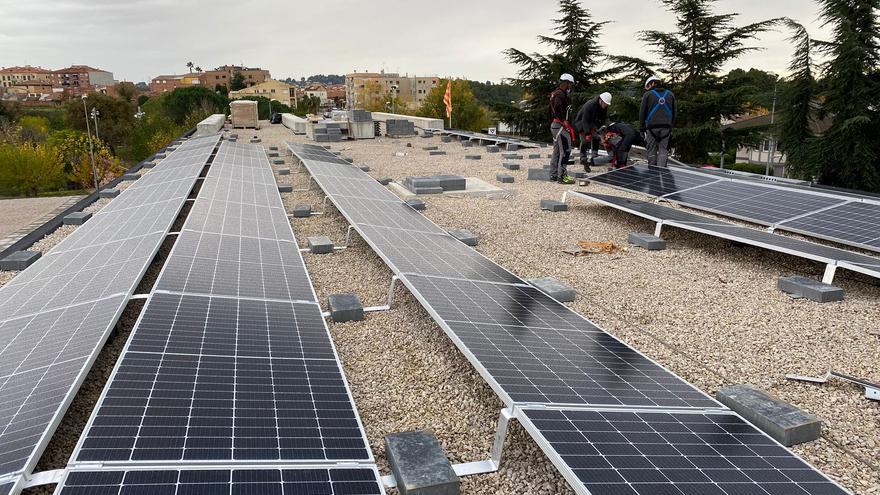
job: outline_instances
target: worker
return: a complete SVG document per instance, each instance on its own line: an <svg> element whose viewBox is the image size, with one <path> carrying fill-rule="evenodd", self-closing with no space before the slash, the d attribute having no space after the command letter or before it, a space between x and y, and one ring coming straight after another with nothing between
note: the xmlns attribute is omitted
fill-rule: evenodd
<svg viewBox="0 0 880 495"><path fill-rule="evenodd" d="M609 92L605 92L591 99L581 106L576 117L574 125L579 134L580 140L580 162L584 167L585 172L590 173L591 168L594 164L593 160L598 156L598 146L599 142L598 137L597 130L607 123L608 109L611 104L612 96ZM587 153L589 147L589 157Z"/></svg>
<svg viewBox="0 0 880 495"><path fill-rule="evenodd" d="M656 76L650 76L645 83L645 92L642 99L640 111L640 129L645 137L647 145L647 156L649 166L667 167L668 149L677 115L677 108L674 94L668 89L660 78Z"/></svg>
<svg viewBox="0 0 880 495"><path fill-rule="evenodd" d="M550 172L552 181L557 181L562 184L574 184L574 179L567 175L567 166L570 162L571 148L575 133L568 119L570 111L570 93L574 84L573 75L565 73L560 77L559 86L550 94L551 132L554 142Z"/></svg>
<svg viewBox="0 0 880 495"><path fill-rule="evenodd" d="M638 131L631 125L624 123L613 123L599 129L598 134L600 142L606 150L611 158L610 168L622 168L628 166L628 157L633 145L644 145L644 141Z"/></svg>

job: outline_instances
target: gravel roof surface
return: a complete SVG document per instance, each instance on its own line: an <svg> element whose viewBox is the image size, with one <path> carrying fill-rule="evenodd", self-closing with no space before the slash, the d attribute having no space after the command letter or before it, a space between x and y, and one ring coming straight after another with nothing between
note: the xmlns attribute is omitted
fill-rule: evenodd
<svg viewBox="0 0 880 495"><path fill-rule="evenodd" d="M822 418L824 438L793 450L857 494L880 494L880 404L864 399L862 389L837 382L819 386L786 381L785 374L820 375L831 369L880 382L880 340L874 333L880 324L880 287L875 279L840 271L834 283L847 291L847 301L823 305L792 299L776 289L777 278L788 275L821 276L824 265L671 228L664 232L670 248L655 253L626 246L629 232L653 232L654 224L613 209L579 201L570 201L571 212L547 213L538 208L539 199L560 199L567 186L525 180L528 167L540 167L545 160L521 160L522 171L504 170L502 155L435 139L380 139L332 144L332 149L355 159L356 165L369 165L371 177L391 177L400 182L408 175L456 174L479 178L509 190L510 197L497 200L425 196L426 216L446 229L465 228L481 236L478 250L523 278L552 276L578 289L578 297L571 307L708 393L735 383L751 383ZM436 432L453 463L483 459L488 452L501 403L416 301L399 286L393 309L359 323L329 324L380 467L385 468L382 438L386 433L422 428ZM384 304L391 272L357 235L350 249L330 256L306 255L306 262L323 305L331 292L359 293L365 305ZM515 425L500 473L464 478L463 493L569 493L569 489L530 438ZM309 235L327 235L341 244L348 226L331 205L323 216L292 220L301 246ZM576 258L560 252L581 240L613 241L624 249L615 254ZM287 154L283 141L310 142L279 125L266 125L257 132L264 147L279 146L283 157ZM282 194L286 206L308 202L318 211L324 196L314 186L311 192ZM582 190L629 197L640 197L593 183ZM279 177L279 182L304 187L308 176L304 173ZM515 184L499 184L494 177L499 171L516 177ZM447 156L429 156L422 146L438 146ZM464 160L464 154L482 154L481 161ZM295 160L287 156L285 166L296 170ZM550 150L518 151L524 155Z"/></svg>
<svg viewBox="0 0 880 495"><path fill-rule="evenodd" d="M68 196L58 196L60 197L10 199L0 200L0 238L8 235L37 220L61 206L71 198Z"/></svg>

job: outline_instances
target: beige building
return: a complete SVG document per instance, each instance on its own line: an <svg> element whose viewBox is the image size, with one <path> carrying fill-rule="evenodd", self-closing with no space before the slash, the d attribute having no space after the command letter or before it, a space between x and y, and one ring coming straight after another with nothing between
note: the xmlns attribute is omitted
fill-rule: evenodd
<svg viewBox="0 0 880 495"><path fill-rule="evenodd" d="M269 79L264 82L236 91L231 91L228 96L232 99L238 99L247 96L262 96L274 101L277 101L293 108L296 106L296 87L292 85L273 79Z"/></svg>
<svg viewBox="0 0 880 495"><path fill-rule="evenodd" d="M21 67L12 67L0 68L0 87L7 88L11 87L15 85L24 84L31 82L47 82L51 84L53 79L53 71L39 67L27 66Z"/></svg>
<svg viewBox="0 0 880 495"><path fill-rule="evenodd" d="M233 76L237 72L241 73L247 86L253 86L267 81L271 79L269 71L258 68L252 68L243 66L225 65L216 68L213 70L200 73L203 86L211 89L215 89L217 85L225 86L229 90Z"/></svg>
<svg viewBox="0 0 880 495"><path fill-rule="evenodd" d="M406 101L411 108L418 108L423 104L431 90L439 85L441 79L436 76L417 76L401 75L397 73L387 73L383 71L378 73L356 73L347 74L345 79L346 95L346 100L356 105L367 85L377 83L385 94L397 94L401 100Z"/></svg>

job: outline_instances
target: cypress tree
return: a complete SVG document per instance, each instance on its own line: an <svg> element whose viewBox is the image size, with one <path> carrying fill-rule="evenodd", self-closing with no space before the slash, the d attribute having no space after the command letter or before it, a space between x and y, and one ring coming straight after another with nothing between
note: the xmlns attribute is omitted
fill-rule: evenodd
<svg viewBox="0 0 880 495"><path fill-rule="evenodd" d="M795 32L789 40L795 45L795 51L789 67L790 74L784 86L780 106L783 110L778 126L778 135L785 148L787 173L791 177L797 177L810 180L819 173L819 163L815 159L815 136L811 128L816 114L814 107L816 84L813 67L812 48L812 38L803 26L788 20L787 25Z"/></svg>

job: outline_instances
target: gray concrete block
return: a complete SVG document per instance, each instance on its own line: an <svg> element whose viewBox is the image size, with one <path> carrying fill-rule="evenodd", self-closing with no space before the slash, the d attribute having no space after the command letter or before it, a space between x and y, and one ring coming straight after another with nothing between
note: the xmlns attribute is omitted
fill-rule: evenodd
<svg viewBox="0 0 880 495"><path fill-rule="evenodd" d="M628 239L629 243L645 249L651 251L665 250L667 245L665 240L654 235L645 233L634 232L629 234Z"/></svg>
<svg viewBox="0 0 880 495"><path fill-rule="evenodd" d="M780 443L786 446L791 446L812 441L818 439L821 433L821 419L775 397L774 397L752 385L742 384L727 387L717 391L716 396L717 400L737 413Z"/></svg>
<svg viewBox="0 0 880 495"><path fill-rule="evenodd" d="M9 271L19 271L27 268L41 257L42 253L38 251L18 251L0 260L0 270Z"/></svg>
<svg viewBox="0 0 880 495"><path fill-rule="evenodd" d="M528 157L530 159L541 159L543 155L539 154L529 154Z"/></svg>
<svg viewBox="0 0 880 495"><path fill-rule="evenodd" d="M501 151L499 146L495 145L490 145L486 147L486 151L490 153L497 153Z"/></svg>
<svg viewBox="0 0 880 495"><path fill-rule="evenodd" d="M146 170L154 168L156 165L156 163L149 161L151 162L144 162L142 165L142 169L146 169Z"/></svg>
<svg viewBox="0 0 880 495"><path fill-rule="evenodd" d="M496 174L496 180L497 180L502 183L513 183L515 182L515 178L511 175L505 174Z"/></svg>
<svg viewBox="0 0 880 495"><path fill-rule="evenodd" d="M285 161L282 159L275 159L277 160L273 160L272 163L274 165L281 165L285 164Z"/></svg>
<svg viewBox="0 0 880 495"><path fill-rule="evenodd" d="M446 143L450 143L452 142L452 138L449 136L442 136L441 138L441 142Z"/></svg>
<svg viewBox="0 0 880 495"><path fill-rule="evenodd" d="M442 187L415 187L410 189L414 194L419 195L429 195L442 194L444 191Z"/></svg>
<svg viewBox="0 0 880 495"><path fill-rule="evenodd" d="M293 185L287 184L279 184L278 187L278 191L281 193L292 193L293 191Z"/></svg>
<svg viewBox="0 0 880 495"><path fill-rule="evenodd" d="M136 181L140 179L141 175L136 173L132 173L130 174L125 174L122 176L122 180L125 181Z"/></svg>
<svg viewBox="0 0 880 495"><path fill-rule="evenodd" d="M474 142L470 141L462 141L461 143L463 147L474 147L476 144Z"/></svg>
<svg viewBox="0 0 880 495"><path fill-rule="evenodd" d="M467 245L472 247L477 246L479 241L479 237L475 234L465 229L458 229L447 231L453 237Z"/></svg>
<svg viewBox="0 0 880 495"><path fill-rule="evenodd" d="M385 186L389 185L392 181L392 179L387 177L383 177L376 180L382 185Z"/></svg>
<svg viewBox="0 0 880 495"><path fill-rule="evenodd" d="M104 189L98 192L100 193L97 195L101 198L113 198L117 197L122 192L117 189L113 188L109 188L111 189Z"/></svg>
<svg viewBox="0 0 880 495"><path fill-rule="evenodd" d="M845 296L845 291L841 288L812 279L798 276L792 277L783 277L778 280L778 289L787 293L795 297L805 298L815 302L822 303L835 302L844 300Z"/></svg>
<svg viewBox="0 0 880 495"><path fill-rule="evenodd" d="M270 152L271 151L277 151L280 149L276 146L272 146L268 148Z"/></svg>
<svg viewBox="0 0 880 495"><path fill-rule="evenodd" d="M510 153L506 153L501 156L505 159L512 160L522 160L524 159L523 155Z"/></svg>
<svg viewBox="0 0 880 495"><path fill-rule="evenodd" d="M422 200L416 199L409 199L404 201L406 204L415 210L419 211L423 211L427 209L427 205Z"/></svg>
<svg viewBox="0 0 880 495"><path fill-rule="evenodd" d="M270 158L277 158L279 155L279 153L277 152L270 152L266 155Z"/></svg>
<svg viewBox="0 0 880 495"><path fill-rule="evenodd" d="M460 481L435 435L425 431L413 431L393 434L385 436L385 450L387 459L401 495L460 495Z"/></svg>
<svg viewBox="0 0 880 495"><path fill-rule="evenodd" d="M440 187L445 191L462 191L466 190L466 178L462 176L450 175L440 175L435 177L439 182Z"/></svg>
<svg viewBox="0 0 880 495"><path fill-rule="evenodd" d="M502 166L506 169L513 171L520 170L521 167L520 164L512 163L503 163Z"/></svg>
<svg viewBox="0 0 880 495"><path fill-rule="evenodd" d="M278 175L282 176L286 175L290 175L291 172L289 168L282 168L277 170Z"/></svg>
<svg viewBox="0 0 880 495"><path fill-rule="evenodd" d="M307 204L300 204L294 206L293 213L293 218L307 218L311 216L311 206Z"/></svg>
<svg viewBox="0 0 880 495"><path fill-rule="evenodd" d="M256 139L252 139L251 138L250 143L256 144L257 143L261 143L261 139L257 138Z"/></svg>
<svg viewBox="0 0 880 495"><path fill-rule="evenodd" d="M365 172L369 172L370 171L370 167L368 166L360 166L358 167L361 171Z"/></svg>
<svg viewBox="0 0 880 495"><path fill-rule="evenodd" d="M431 151L429 152L429 156L443 156L447 154L447 152L443 151L438 151L434 150L436 151Z"/></svg>
<svg viewBox="0 0 880 495"><path fill-rule="evenodd" d="M540 208L547 211L556 212L568 211L568 205L559 201L550 199L542 199L540 202Z"/></svg>
<svg viewBox="0 0 880 495"><path fill-rule="evenodd" d="M334 243L328 236L314 236L307 238L310 251L313 254L328 254L334 252Z"/></svg>
<svg viewBox="0 0 880 495"><path fill-rule="evenodd" d="M428 176L420 176L416 177L406 177L403 184L412 191L416 188L431 188L438 187L442 189L442 182L438 177Z"/></svg>
<svg viewBox="0 0 880 495"><path fill-rule="evenodd" d="M333 294L328 297L331 316L332 320L337 323L342 323L352 321L360 321L364 319L364 315L363 306L356 294Z"/></svg>
<svg viewBox="0 0 880 495"><path fill-rule="evenodd" d="M534 168L529 168L528 171L528 175L527 180L549 181L551 177L550 169L540 168L542 169Z"/></svg>
<svg viewBox="0 0 880 495"><path fill-rule="evenodd" d="M155 160L156 159L160 159L159 160L166 158L166 154L164 153L158 153L154 155Z"/></svg>
<svg viewBox="0 0 880 495"><path fill-rule="evenodd" d="M350 163L353 163L354 161L354 159L350 157L340 157L344 160Z"/></svg>
<svg viewBox="0 0 880 495"><path fill-rule="evenodd" d="M480 160L482 159L481 155L466 155L465 158L467 160Z"/></svg>
<svg viewBox="0 0 880 495"><path fill-rule="evenodd" d="M228 137L233 138L237 138L240 136L236 133L232 133L228 135L230 136Z"/></svg>
<svg viewBox="0 0 880 495"><path fill-rule="evenodd" d="M537 289L560 302L573 302L576 297L576 290L573 288L553 278L547 277L526 280L528 283Z"/></svg>
<svg viewBox="0 0 880 495"><path fill-rule="evenodd" d="M519 146L516 144L512 143L508 143L506 146L506 151L510 152L514 152L519 150Z"/></svg>
<svg viewBox="0 0 880 495"><path fill-rule="evenodd" d="M66 215L63 219L63 225L82 225L92 217L92 213L80 212L76 212Z"/></svg>
<svg viewBox="0 0 880 495"><path fill-rule="evenodd" d="M428 146L421 148L426 151L435 151L439 149L439 147L437 146Z"/></svg>

